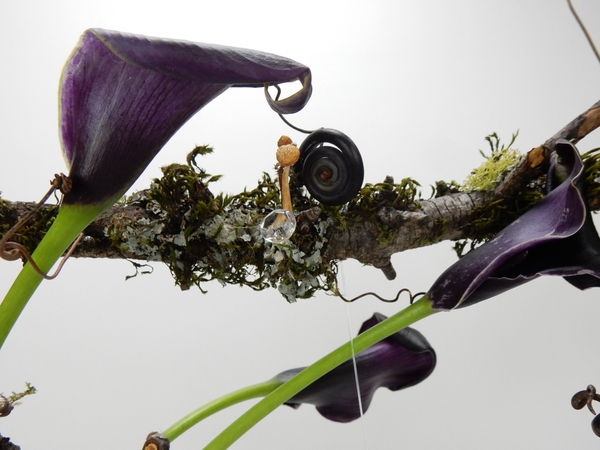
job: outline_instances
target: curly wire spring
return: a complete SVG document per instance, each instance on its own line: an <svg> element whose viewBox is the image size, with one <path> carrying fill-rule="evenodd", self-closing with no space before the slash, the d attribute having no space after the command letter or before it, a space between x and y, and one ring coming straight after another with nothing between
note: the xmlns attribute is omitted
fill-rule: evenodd
<svg viewBox="0 0 600 450"><path fill-rule="evenodd" d="M55 178L51 182L51 187L41 200L36 204L32 210L28 213L4 235L0 241L0 258L9 261L13 261L23 257L28 261L36 273L45 279L50 280L55 278L60 272L67 259L72 255L77 245L83 237L83 233L73 242L65 256L58 266L54 274L48 275L42 271L33 259L31 255L23 245L9 240L21 227L35 215L52 194L59 190L63 195L71 190L72 182L70 178L62 174L55 174Z"/></svg>
<svg viewBox="0 0 600 450"><path fill-rule="evenodd" d="M310 134L315 130L311 131L302 129L292 124L280 113L278 113L278 115L284 123L285 123L290 127L295 130L305 134ZM277 93L275 97L275 101L278 101L280 97L281 93L281 88L276 84L272 85L276 88L277 92Z"/></svg>
<svg viewBox="0 0 600 450"><path fill-rule="evenodd" d="M419 292L413 295L409 289L405 288L401 289L397 294L395 298L391 299L385 299L373 292L367 292L359 295L351 299L345 298L340 292L338 287L337 278L335 284L335 291L336 295L340 297L344 302L350 303L355 301L363 297L371 295L375 297L379 300L386 303L392 303L397 301L402 293L407 292L410 298L409 300L411 305L415 301L417 297L422 296L426 294L425 292Z"/></svg>

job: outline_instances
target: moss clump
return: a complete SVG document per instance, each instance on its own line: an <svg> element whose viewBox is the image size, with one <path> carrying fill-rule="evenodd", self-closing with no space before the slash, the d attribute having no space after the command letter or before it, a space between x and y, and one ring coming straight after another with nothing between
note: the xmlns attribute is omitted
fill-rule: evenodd
<svg viewBox="0 0 600 450"><path fill-rule="evenodd" d="M488 157L480 149L480 152L486 161L469 175L463 184L462 189L467 192L483 192L492 190L500 183L503 177L522 157L521 153L517 150L511 147L519 133L514 133L508 146L501 145L500 139L495 132L485 137L491 147L491 153Z"/></svg>
<svg viewBox="0 0 600 450"><path fill-rule="evenodd" d="M390 239L398 232L383 224L377 217L378 211L383 205L405 210L417 208L420 184L408 177L396 185L389 176L383 183L365 185L356 198L343 207L330 207L321 204L308 195L293 173L289 184L295 209L299 214L297 228L288 245L274 245L264 241L260 234L259 225L267 214L280 207L280 193L278 183L265 172L255 188L233 196L213 195L208 186L220 177L207 174L196 162L196 157L210 153L210 148L198 147L187 157L187 164L173 164L163 168L163 178L154 180L150 190L136 194L130 201L150 212L150 219L116 226L106 230L107 235L124 251L138 255L144 259L163 261L170 269L178 285L184 290L195 284L202 289L202 284L215 279L224 284L238 284L257 290L274 287L289 301L313 296L317 290L333 290L337 269L336 264L323 257L327 243L327 231L331 226L342 230L348 221L370 221L380 228L382 242Z"/></svg>
<svg viewBox="0 0 600 450"><path fill-rule="evenodd" d="M524 213L536 203L542 199L544 195L540 189L539 183L533 182L528 188L520 193L513 199L498 199L490 202L484 206L475 208L472 213L468 234L471 238L457 241L453 248L459 257L463 255L465 250L469 251L486 242ZM486 137L491 149L491 155L487 156L480 151L486 160L479 168L475 169L463 184L463 190L484 192L493 190L506 174L522 157L519 152L511 147L514 143L518 133L514 133L508 146L501 145L500 139L495 132Z"/></svg>
<svg viewBox="0 0 600 450"><path fill-rule="evenodd" d="M105 233L125 251L139 255L145 259L160 260L167 264L179 286L184 290L195 284L202 290L202 284L215 279L224 284L238 284L258 290L276 286L288 301L310 297L318 290L329 290L334 286L336 266L322 259L322 250L326 229L332 222L325 216L312 221L303 231L294 234L289 245L274 245L264 241L260 234L259 225L266 214L281 206L278 184L265 172L255 188L233 196L220 195L214 196L209 189L209 185L220 178L208 174L196 164L196 156L211 153L211 148L198 147L188 156L186 165L172 164L163 168L163 177L154 180L150 189L137 194L129 200L150 212L150 219L107 229ZM304 209L311 208L315 202L302 196L301 189L296 189L295 196Z"/></svg>
<svg viewBox="0 0 600 450"><path fill-rule="evenodd" d="M600 148L595 148L582 155L583 163L584 161L585 190L585 194L591 209L596 210L600 209Z"/></svg>
<svg viewBox="0 0 600 450"><path fill-rule="evenodd" d="M416 181L410 178L405 178L395 185L393 178L388 176L382 183L373 184L369 183L365 184L356 197L348 203L347 216L350 220L360 221L374 214L379 209L385 206L392 207L399 210L410 210L417 207L416 201L420 196L420 184Z"/></svg>
<svg viewBox="0 0 600 450"><path fill-rule="evenodd" d="M386 244L396 236L398 232L397 228L390 227L381 222L377 216L378 211L383 207L391 207L398 210L407 211L413 211L419 208L417 201L420 199L420 185L416 180L409 178L404 178L398 183L394 183L394 179L389 176L381 183L372 184L367 182L360 191L358 195L348 203L345 212L345 220L356 222L369 222L376 225L379 235L378 240L380 244Z"/></svg>

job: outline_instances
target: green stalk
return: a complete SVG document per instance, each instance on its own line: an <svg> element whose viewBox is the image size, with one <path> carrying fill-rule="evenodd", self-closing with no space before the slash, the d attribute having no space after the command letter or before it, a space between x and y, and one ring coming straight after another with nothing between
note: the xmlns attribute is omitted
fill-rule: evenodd
<svg viewBox="0 0 600 450"><path fill-rule="evenodd" d="M276 389L250 409L230 425L205 447L205 450L222 450L226 449L257 423L282 404L324 375L352 357L351 342L343 345L316 362ZM354 352L358 353L402 329L436 312L431 307L429 299L425 296L413 304L359 335L353 339Z"/></svg>
<svg viewBox="0 0 600 450"><path fill-rule="evenodd" d="M204 419L230 406L252 399L265 396L270 393L282 384L282 381L274 378L270 380L240 389L225 395L202 406L184 417L170 427L162 434L171 442L183 433Z"/></svg>
<svg viewBox="0 0 600 450"><path fill-rule="evenodd" d="M61 207L58 214L50 228L32 255L33 259L44 273L48 272L68 247L92 220L105 209L105 205L81 206L66 205ZM2 347L7 337L27 303L43 279L32 267L29 263L26 263L0 305L0 348Z"/></svg>

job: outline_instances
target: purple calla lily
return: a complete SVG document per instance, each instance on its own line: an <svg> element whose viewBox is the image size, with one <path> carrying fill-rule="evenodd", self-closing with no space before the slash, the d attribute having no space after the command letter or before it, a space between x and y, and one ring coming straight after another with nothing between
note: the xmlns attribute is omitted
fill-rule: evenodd
<svg viewBox="0 0 600 450"><path fill-rule="evenodd" d="M66 64L60 81L59 126L63 153L68 166L71 188L64 196L58 215L32 256L40 272L47 273L56 261L92 220L118 200L133 183L173 134L195 113L231 86L264 87L268 104L278 113L298 112L309 100L312 90L310 69L290 59L252 50L147 37L97 29L85 31ZM27 263L0 305L0 347L5 340L20 314L42 279L41 275ZM268 86L297 80L302 83L302 90L284 100L273 100L267 90Z"/></svg>
<svg viewBox="0 0 600 450"><path fill-rule="evenodd" d="M407 327L356 355L356 361L363 411L367 411L377 387L385 387L394 391L418 384L431 374L436 364L436 353L421 333L414 329ZM328 419L339 422L350 422L360 417L360 413L353 362L349 360L337 367L284 403L297 409L303 403L314 404L319 413ZM362 324L359 334L387 319L383 314L376 313ZM298 368L286 371L274 377L283 383L304 369Z"/></svg>
<svg viewBox="0 0 600 450"><path fill-rule="evenodd" d="M302 81L303 89L285 100L274 101L267 92L267 102L277 113L293 113L303 108L311 96L311 74L309 68L290 59L254 50L146 37L99 29L91 29L86 31L67 62L62 75L60 89L60 134L64 153L73 183L73 190L64 196L64 204L82 205L112 203L125 192L174 133L193 115L213 99L232 86L259 87L298 80Z"/></svg>
<svg viewBox="0 0 600 450"><path fill-rule="evenodd" d="M454 308L468 306L491 297L543 275L556 275L561 276L578 288L600 287L600 238L595 228L583 194L583 163L576 147L564 139L556 143L556 152L548 174L551 190L546 197L499 233L490 241L467 254L443 273L428 292L428 296L435 310L449 310Z"/></svg>

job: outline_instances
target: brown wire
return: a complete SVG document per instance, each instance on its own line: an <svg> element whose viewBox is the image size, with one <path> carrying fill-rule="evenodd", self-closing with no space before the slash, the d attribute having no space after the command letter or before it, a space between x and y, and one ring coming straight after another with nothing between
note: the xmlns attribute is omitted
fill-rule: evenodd
<svg viewBox="0 0 600 450"><path fill-rule="evenodd" d="M41 200L35 206L32 210L28 213L14 226L4 235L0 241L0 258L9 261L13 261L24 258L28 261L36 273L48 280L54 279L60 272L67 259L71 256L79 242L85 234L81 233L71 246L63 259L59 264L54 274L48 275L42 271L32 257L28 250L21 244L9 240L19 229L35 215L52 194L58 190L64 195L72 189L72 180L62 173L60 174L55 174L55 178L51 182L51 187Z"/></svg>

